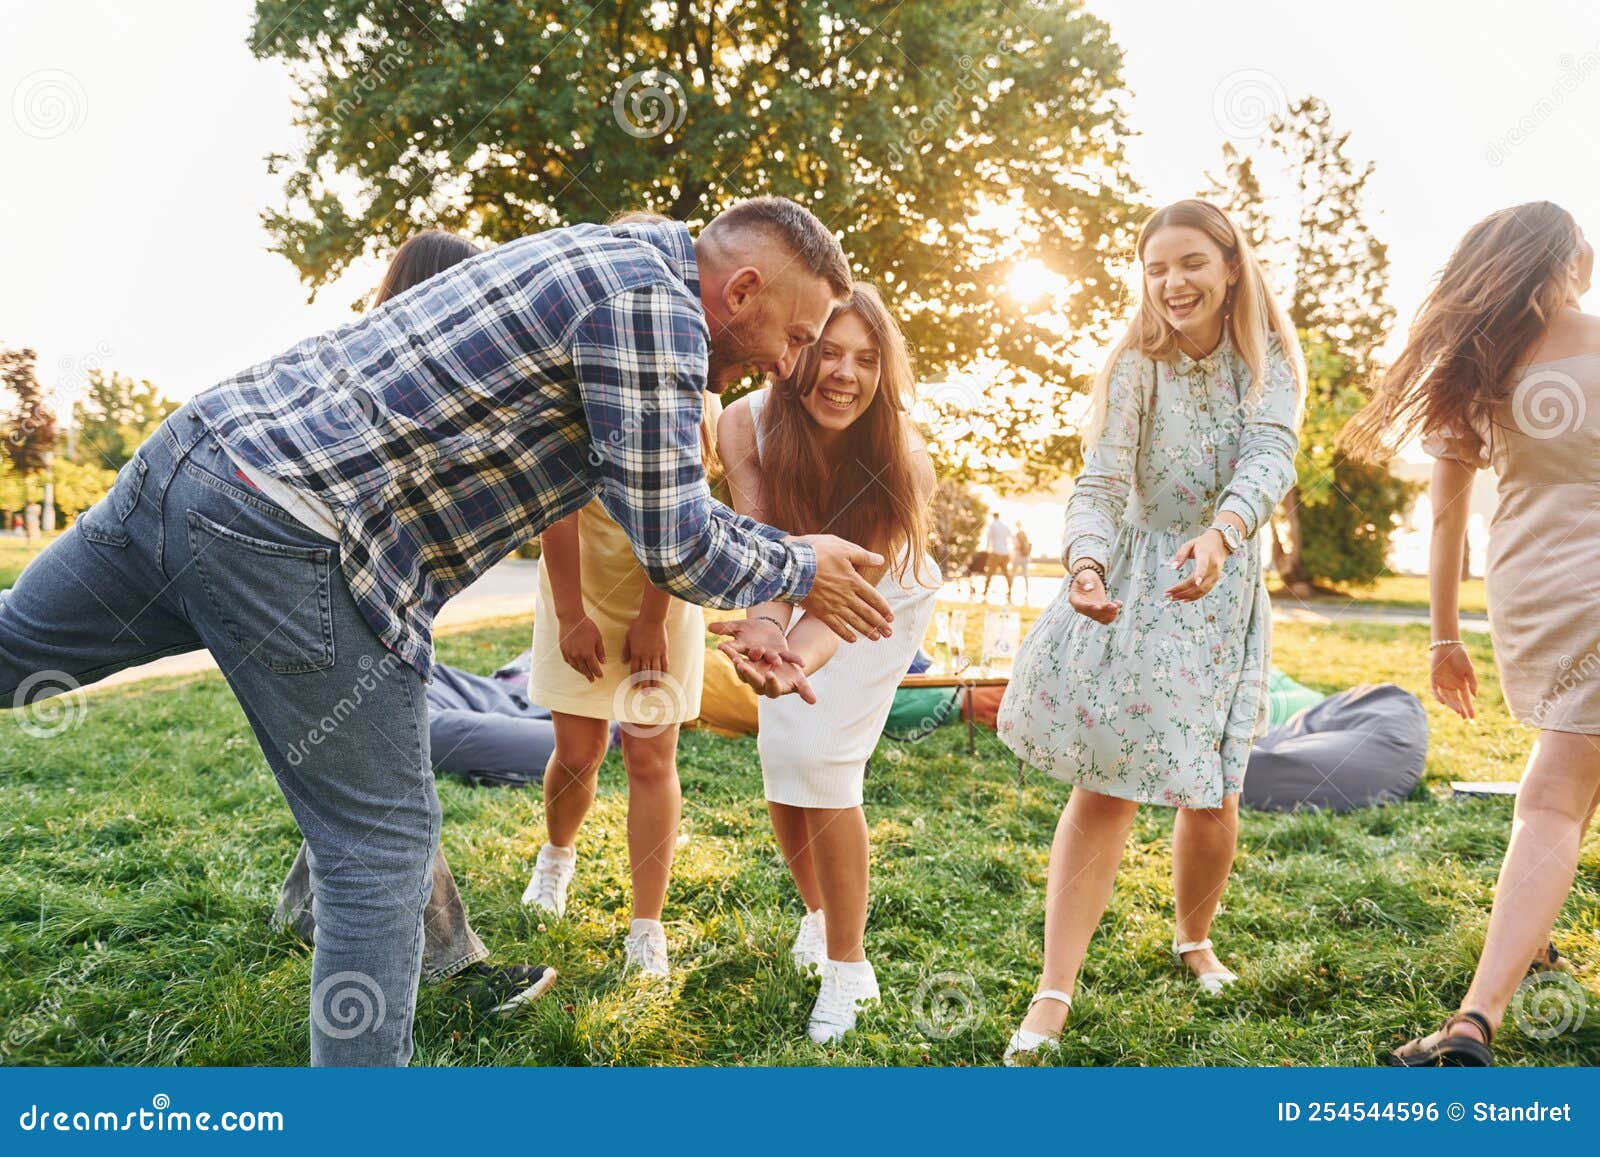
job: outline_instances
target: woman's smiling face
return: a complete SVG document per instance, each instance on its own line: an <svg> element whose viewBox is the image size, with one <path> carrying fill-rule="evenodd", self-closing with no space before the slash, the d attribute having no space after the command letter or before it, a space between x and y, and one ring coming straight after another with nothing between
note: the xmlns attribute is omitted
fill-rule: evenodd
<svg viewBox="0 0 1600 1157"><path fill-rule="evenodd" d="M867 411L877 393L881 364L881 351L875 338L863 319L853 312L840 312L828 323L820 339L814 389L801 397L801 403L813 421L826 430L837 432L847 429Z"/></svg>
<svg viewBox="0 0 1600 1157"><path fill-rule="evenodd" d="M1144 286L1150 302L1177 332L1203 348L1216 341L1229 287L1237 277L1229 270L1222 250L1201 230L1186 226L1170 225L1159 228L1146 238L1143 255Z"/></svg>

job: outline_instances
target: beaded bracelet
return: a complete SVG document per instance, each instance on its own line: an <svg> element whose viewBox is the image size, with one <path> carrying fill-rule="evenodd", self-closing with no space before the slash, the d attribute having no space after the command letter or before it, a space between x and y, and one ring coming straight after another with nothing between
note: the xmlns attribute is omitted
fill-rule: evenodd
<svg viewBox="0 0 1600 1157"><path fill-rule="evenodd" d="M1075 580L1078 574L1085 570L1094 570L1100 577L1103 587L1107 580L1106 568L1099 561L1089 558L1079 559L1069 570L1069 580Z"/></svg>
<svg viewBox="0 0 1600 1157"><path fill-rule="evenodd" d="M1431 642L1427 650L1431 653L1434 650L1441 647L1457 645L1464 645L1461 639L1444 639Z"/></svg>

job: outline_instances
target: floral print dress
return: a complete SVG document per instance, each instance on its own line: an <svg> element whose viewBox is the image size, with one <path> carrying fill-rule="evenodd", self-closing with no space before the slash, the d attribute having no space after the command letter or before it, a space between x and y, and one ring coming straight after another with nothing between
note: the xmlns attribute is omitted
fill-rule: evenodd
<svg viewBox="0 0 1600 1157"><path fill-rule="evenodd" d="M1095 558L1106 565L1108 595L1124 603L1116 620L1105 626L1071 609L1066 583L1021 643L998 719L999 737L1022 759L1060 779L1115 797L1174 806L1212 808L1240 790L1251 745L1265 719L1271 624L1259 531L1294 481L1300 395L1297 377L1275 338L1269 343L1261 386L1251 389L1249 369L1225 336L1218 348L1198 362L1183 355L1164 363L1132 350L1120 354L1109 378L1105 430L1087 457L1067 507L1064 559ZM1249 532L1244 547L1228 557L1220 583L1195 602L1171 602L1163 593L1184 575L1169 564L1181 544L1201 533L1224 511L1239 515Z"/></svg>

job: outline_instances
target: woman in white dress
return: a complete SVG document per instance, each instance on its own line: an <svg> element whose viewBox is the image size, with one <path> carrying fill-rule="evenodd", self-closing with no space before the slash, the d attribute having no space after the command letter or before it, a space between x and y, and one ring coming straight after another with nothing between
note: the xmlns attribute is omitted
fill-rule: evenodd
<svg viewBox="0 0 1600 1157"><path fill-rule="evenodd" d="M723 643L743 679L761 692L758 745L767 800L776 836L806 908L791 953L799 969L821 971L821 988L807 1028L816 1043L835 1041L855 1026L859 1007L879 995L875 972L864 951L870 843L862 805L865 765L879 738L897 687L931 620L940 577L925 549L927 507L936 481L924 442L906 410L915 383L903 338L876 290L858 282L849 300L834 310L819 341L804 352L787 380L732 403L719 422L718 443L736 510L797 535L825 531L865 545L888 561L876 584L894 612L893 633L885 639L842 642L823 623L801 617L787 604L771 603L751 608L745 621L717 625L747 648L745 655Z"/></svg>

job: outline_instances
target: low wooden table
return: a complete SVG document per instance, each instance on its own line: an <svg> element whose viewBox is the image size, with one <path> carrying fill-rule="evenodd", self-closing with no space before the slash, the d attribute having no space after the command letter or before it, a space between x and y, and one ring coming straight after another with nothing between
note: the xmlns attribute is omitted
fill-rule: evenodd
<svg viewBox="0 0 1600 1157"><path fill-rule="evenodd" d="M965 697L962 708L968 722L968 755L976 755L975 713L971 709L971 689L975 687L1007 686L1009 682L1009 676L991 676L956 674L907 674L897 685L901 688L958 688L958 699Z"/></svg>

